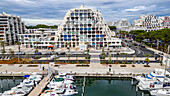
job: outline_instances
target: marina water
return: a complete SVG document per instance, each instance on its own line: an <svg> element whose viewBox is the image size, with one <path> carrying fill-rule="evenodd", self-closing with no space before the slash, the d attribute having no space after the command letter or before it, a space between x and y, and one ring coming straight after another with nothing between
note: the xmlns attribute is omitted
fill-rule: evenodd
<svg viewBox="0 0 170 96"><path fill-rule="evenodd" d="M136 93L136 87L135 85L131 85L131 79L129 78L108 78L110 79L102 78L85 78L85 86L83 86L84 78L80 77L76 77L75 85L77 86L78 94L73 96L82 96L82 93L83 95L84 96L142 96L142 92L141 91L137 91ZM0 85L1 83L2 81L2 87L4 88L1 88L1 84L0 87L0 93L5 92L3 91L9 90L13 87L20 83L23 79L22 77L18 77L14 79L12 78L6 77L2 78L1 76L0 80ZM144 96L149 96L149 93L147 92L144 93ZM83 94L83 89L84 89L84 93Z"/></svg>

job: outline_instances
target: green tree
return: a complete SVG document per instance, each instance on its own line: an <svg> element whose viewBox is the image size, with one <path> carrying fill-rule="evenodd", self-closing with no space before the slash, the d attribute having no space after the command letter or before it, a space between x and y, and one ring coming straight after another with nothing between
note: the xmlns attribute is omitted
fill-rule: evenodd
<svg viewBox="0 0 170 96"><path fill-rule="evenodd" d="M5 53L5 44L7 44L3 41L0 42L1 44L1 46L4 53Z"/></svg>
<svg viewBox="0 0 170 96"><path fill-rule="evenodd" d="M16 43L18 46L18 52L20 52L20 48L21 42L16 42Z"/></svg>
<svg viewBox="0 0 170 96"><path fill-rule="evenodd" d="M109 26L110 30L116 30L117 29L116 26Z"/></svg>
<svg viewBox="0 0 170 96"><path fill-rule="evenodd" d="M9 50L11 57L14 57L14 51L11 49L9 49Z"/></svg>
<svg viewBox="0 0 170 96"><path fill-rule="evenodd" d="M149 58L151 55L152 54L147 54L145 55L146 59L145 59L148 67L149 62L150 62Z"/></svg>

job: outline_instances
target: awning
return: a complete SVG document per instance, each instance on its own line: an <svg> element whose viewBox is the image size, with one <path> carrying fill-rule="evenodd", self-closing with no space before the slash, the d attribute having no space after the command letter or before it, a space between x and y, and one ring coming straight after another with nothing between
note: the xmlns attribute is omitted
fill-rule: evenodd
<svg viewBox="0 0 170 96"><path fill-rule="evenodd" d="M53 46L49 45L51 46L47 46L50 47L55 47Z"/></svg>

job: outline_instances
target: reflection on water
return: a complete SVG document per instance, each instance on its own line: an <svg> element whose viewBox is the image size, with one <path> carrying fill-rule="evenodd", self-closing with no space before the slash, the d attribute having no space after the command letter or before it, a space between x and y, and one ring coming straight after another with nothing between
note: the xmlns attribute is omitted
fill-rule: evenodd
<svg viewBox="0 0 170 96"><path fill-rule="evenodd" d="M23 78L21 77L14 78L10 77L0 77L0 93L2 93L7 90L9 90L13 87L14 87L20 83L21 81L22 83Z"/></svg>
<svg viewBox="0 0 170 96"><path fill-rule="evenodd" d="M104 79L94 78L86 78L85 89L85 91L84 96L142 96L142 92L136 92L136 86L131 86L131 79L125 78L120 79L120 78L109 79L103 78ZM76 96L82 96L83 83L84 79L82 78L77 78L75 83L77 87L79 94L75 95ZM144 96L149 96L149 94L150 93L146 92L145 91Z"/></svg>

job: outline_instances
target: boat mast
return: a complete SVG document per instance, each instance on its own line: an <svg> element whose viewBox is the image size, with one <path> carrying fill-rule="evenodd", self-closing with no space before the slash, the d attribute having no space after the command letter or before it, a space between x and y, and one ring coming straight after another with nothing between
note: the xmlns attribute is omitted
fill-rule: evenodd
<svg viewBox="0 0 170 96"><path fill-rule="evenodd" d="M166 62L164 75L163 84L164 85L165 82L166 73L166 69L168 62L168 57L170 45L168 45L167 54L164 55L168 55L166 57ZM163 85L163 88L165 87Z"/></svg>

